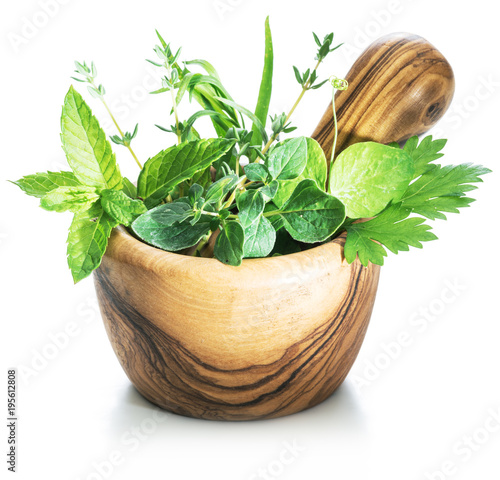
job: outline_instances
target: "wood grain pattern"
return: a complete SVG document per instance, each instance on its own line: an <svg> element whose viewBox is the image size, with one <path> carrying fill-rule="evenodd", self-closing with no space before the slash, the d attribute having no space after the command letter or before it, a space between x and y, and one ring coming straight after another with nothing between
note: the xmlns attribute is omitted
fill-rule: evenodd
<svg viewBox="0 0 500 480"><path fill-rule="evenodd" d="M139 242L121 227L114 231L102 264L94 276L100 306L107 332L119 361L132 382L143 396L163 408L184 415L208 419L245 420L283 416L314 406L328 397L342 382L353 364L363 340L372 310L379 276L379 266L362 267L357 261L350 266L343 258L344 237L314 249L281 257L245 260L241 267L228 267L213 259L189 257L162 251Z"/></svg>
<svg viewBox="0 0 500 480"><path fill-rule="evenodd" d="M353 143L372 140L383 143L401 142L414 135L419 135L427 131L441 118L448 108L453 97L455 83L452 69L445 57L432 45L420 36L400 33L384 36L370 45L361 55L346 76L350 86L347 90L337 92L335 100L338 122L338 137L336 155ZM331 155L334 135L333 116L331 102L322 119L312 135L322 146L328 159Z"/></svg>

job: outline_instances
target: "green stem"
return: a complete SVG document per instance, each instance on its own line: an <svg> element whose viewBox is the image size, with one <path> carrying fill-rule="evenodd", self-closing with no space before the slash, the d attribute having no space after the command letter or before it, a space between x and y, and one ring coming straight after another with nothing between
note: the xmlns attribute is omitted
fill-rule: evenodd
<svg viewBox="0 0 500 480"><path fill-rule="evenodd" d="M331 167L334 161L336 147L338 135L338 131L336 111L335 104L335 88L333 88L332 91L332 108L334 123L334 138L333 142L331 155L329 163L327 167L327 185L329 184L330 172Z"/></svg>
<svg viewBox="0 0 500 480"><path fill-rule="evenodd" d="M310 78L311 78L313 72L316 72L323 59L319 59L317 63L307 82L304 85L301 92L286 117L284 124L288 122L290 118L299 104L306 92L310 88L311 84ZM272 144L277 138L278 134L274 134L269 140L263 149L261 153L265 154ZM258 160L255 161L258 162Z"/></svg>
<svg viewBox="0 0 500 480"><path fill-rule="evenodd" d="M214 217L218 217L219 215L219 213L215 212L209 212L204 210L200 210L203 215L213 216ZM230 214L225 218L236 219L238 218L238 216L233 214Z"/></svg>
<svg viewBox="0 0 500 480"><path fill-rule="evenodd" d="M174 113L176 128L176 133L178 141L178 144L180 144L182 140L181 139L181 135L179 127L179 122L178 113L175 95L173 85L170 89L171 96L173 109ZM171 73L172 69L167 63L166 66L169 75L171 78Z"/></svg>
<svg viewBox="0 0 500 480"><path fill-rule="evenodd" d="M100 99L108 112L111 118L122 138L124 137L124 133L123 132L120 128L112 113L103 98ZM137 157L135 153L130 145L126 145L126 146L133 157L135 161L141 170L143 168Z"/></svg>
<svg viewBox="0 0 500 480"><path fill-rule="evenodd" d="M122 138L124 138L124 134L108 106L103 97L101 95L100 99L108 113L119 133ZM141 170L143 168L136 155L130 145L124 145L126 146L133 157L135 161ZM96 84L92 81L90 82L89 82L93 87L97 89Z"/></svg>
<svg viewBox="0 0 500 480"><path fill-rule="evenodd" d="M247 179L247 178L244 174L240 179L236 185L234 190L229 198L223 206L222 209L226 209L230 207L234 200L236 193L237 189L238 190L244 189L244 184Z"/></svg>
<svg viewBox="0 0 500 480"><path fill-rule="evenodd" d="M210 234L207 235L201 239L192 255L192 256L196 256L197 253L200 252L207 243L209 240L212 233L211 231Z"/></svg>

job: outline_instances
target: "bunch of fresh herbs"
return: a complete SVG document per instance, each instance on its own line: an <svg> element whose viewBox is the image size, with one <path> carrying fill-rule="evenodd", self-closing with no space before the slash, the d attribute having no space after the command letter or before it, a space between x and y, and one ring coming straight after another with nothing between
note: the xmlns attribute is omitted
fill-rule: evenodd
<svg viewBox="0 0 500 480"><path fill-rule="evenodd" d="M71 211L74 215L68 238L68 261L75 283L86 277L99 266L113 228L123 224L144 242L167 251L206 256L211 239L215 239L212 255L225 264L239 266L243 259L293 253L331 239L346 231L345 258L350 263L358 258L365 267L370 262L382 265L387 249L394 253L422 246L422 242L436 239L425 220L446 219L445 213L457 212L474 200L465 195L488 169L473 165L441 166L433 162L442 156L445 140L410 138L401 149L398 144L385 145L373 142L358 143L347 148L335 158L326 159L323 150L314 139L302 136L279 141L281 136L294 130L289 119L307 91L323 86L328 80L319 81L318 68L325 58L341 45L333 46L333 33L321 39L313 33L317 48L314 67L301 73L297 67L292 67L301 92L289 112L268 118L273 72L273 47L268 18L265 27L265 61L257 103L253 112L235 102L223 85L215 68L205 60L180 61L181 49L175 50L158 34L160 44L155 46L156 61L147 60L162 70L162 88L153 92L170 94L174 124L159 129L174 134L176 143L148 159L142 166L131 145L138 132L137 124L131 133L122 131L105 102L105 88L96 83L97 70L94 64L76 63L76 81L86 83L91 95L103 102L119 133L108 139L127 148L141 170L135 183L122 176L106 134L79 93L72 86L65 97L61 121L61 141L71 171L39 173L23 177L15 183L28 194L39 198L43 209L60 212ZM203 139L195 128L196 120L209 115L216 133L216 138ZM203 107L187 119L181 119L179 106L186 95ZM332 90L347 88L347 82L331 77ZM192 72L193 67L199 67L204 73ZM245 119L252 124L247 130ZM332 105L336 129L334 101Z"/></svg>

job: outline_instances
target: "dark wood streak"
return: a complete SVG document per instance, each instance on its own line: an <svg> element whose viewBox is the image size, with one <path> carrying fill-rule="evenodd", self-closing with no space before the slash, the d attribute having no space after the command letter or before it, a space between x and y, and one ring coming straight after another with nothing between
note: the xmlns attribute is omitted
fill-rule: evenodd
<svg viewBox="0 0 500 480"><path fill-rule="evenodd" d="M107 332L120 362L132 382L143 395L157 405L180 414L210 419L243 420L281 416L310 407L324 400L338 387L347 374L361 345L371 313L378 276L378 268L364 268L358 263L348 266L344 263L349 272L346 291L328 316L299 341L290 343L276 359L266 364L258 363L241 368L223 368L212 364L195 351L188 349L182 340L166 332L153 320L144 315L125 293L131 290L123 287L124 277L133 276L133 272L116 276L116 253L111 252L113 261L107 256L102 265L95 273L96 288ZM128 260L119 268L128 270L130 265ZM127 242L139 242L129 236ZM337 248L341 247L343 240L339 238Z"/></svg>

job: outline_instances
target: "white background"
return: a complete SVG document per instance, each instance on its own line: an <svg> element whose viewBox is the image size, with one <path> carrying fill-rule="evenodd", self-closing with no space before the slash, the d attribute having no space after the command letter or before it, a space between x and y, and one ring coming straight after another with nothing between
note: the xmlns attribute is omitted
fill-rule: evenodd
<svg viewBox="0 0 500 480"><path fill-rule="evenodd" d="M43 14L43 0L6 2L1 18L1 177L0 256L2 276L2 385L9 367L18 368L19 386L18 479L194 479L241 480L261 478L302 479L379 479L390 480L500 478L500 431L484 431L500 429L498 197L500 77L498 27L494 1L478 0L471 3L433 0L284 1L214 0L181 2L143 0L139 2L83 0L47 1L51 15ZM183 45L183 59L206 58L214 64L235 100L253 109L261 73L263 50L263 23L270 13L275 49L274 113L289 108L298 92L291 65L304 69L314 61L313 30L322 35L333 30L346 47L330 57L321 69L322 76L345 74L360 49L382 34L404 30L424 36L442 51L454 68L457 83L454 105L433 133L449 139L443 163L479 162L495 170L473 195L478 200L470 208L434 225L440 240L425 245L424 249L389 257L383 267L377 301L366 340L347 382L328 400L314 409L282 419L244 423L209 422L169 415L157 419L157 409L139 396L123 373L104 333L90 278L74 287L65 262L65 239L70 216L40 211L35 200L6 182L34 172L66 168L59 142L59 120L62 102L70 83L74 60L94 60L123 129L141 124L134 148L143 161L174 140L154 127L155 123L170 125L168 95L148 96L143 85L155 85L154 71L143 59L151 57L157 27L174 46ZM293 118L300 134L310 134L328 104L329 90L325 88L308 94ZM122 171L135 178L137 169L125 148L115 147ZM99 105L77 84L110 134L116 134ZM7 447L7 429L1 429L2 458ZM405 346L394 345L406 331ZM281 452L295 443L294 455ZM472 437L472 447L466 447L467 436ZM8 416L3 401L1 416ZM2 479L7 466L2 460Z"/></svg>

